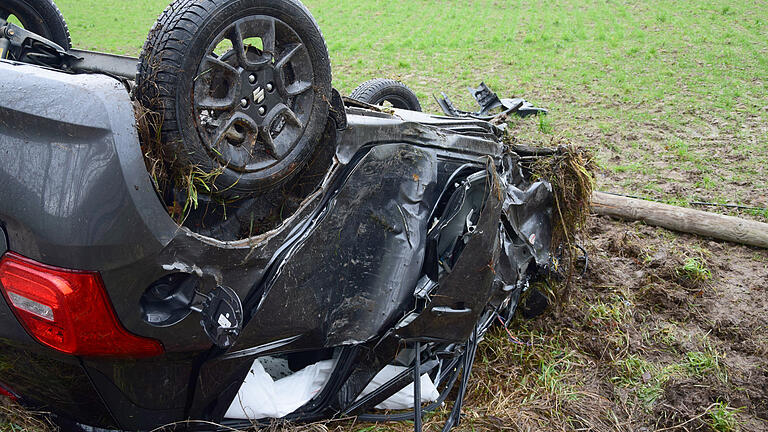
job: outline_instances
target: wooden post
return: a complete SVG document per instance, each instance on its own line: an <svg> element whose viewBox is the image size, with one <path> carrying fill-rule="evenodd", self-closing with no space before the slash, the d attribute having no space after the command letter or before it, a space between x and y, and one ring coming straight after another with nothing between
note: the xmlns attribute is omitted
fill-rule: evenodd
<svg viewBox="0 0 768 432"><path fill-rule="evenodd" d="M649 225L662 227L672 230L704 236L746 245L768 248L768 224L749 220L654 202L598 192L594 192L592 198L592 208L595 213L630 220L639 220Z"/></svg>

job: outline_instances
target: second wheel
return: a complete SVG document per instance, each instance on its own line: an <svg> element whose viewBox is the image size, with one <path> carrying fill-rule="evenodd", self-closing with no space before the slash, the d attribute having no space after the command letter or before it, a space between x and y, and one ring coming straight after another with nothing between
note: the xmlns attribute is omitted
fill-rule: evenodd
<svg viewBox="0 0 768 432"><path fill-rule="evenodd" d="M377 78L368 81L362 84L351 93L350 98L374 105L383 105L388 104L395 108L416 111L422 110L419 100L415 93L403 83L389 79Z"/></svg>

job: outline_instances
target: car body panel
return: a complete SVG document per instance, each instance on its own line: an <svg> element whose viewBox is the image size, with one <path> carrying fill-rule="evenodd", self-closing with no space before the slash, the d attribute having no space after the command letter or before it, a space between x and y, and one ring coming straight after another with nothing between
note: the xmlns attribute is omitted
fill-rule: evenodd
<svg viewBox="0 0 768 432"><path fill-rule="evenodd" d="M0 225L7 233L9 250L46 264L73 269L99 271L120 323L130 332L162 342L166 354L150 359L79 358L62 355L31 340L3 301L0 306L0 364L12 368L0 373L0 381L26 398L88 425L136 430L149 429L188 418L220 421L253 362L264 355L326 356L338 362L327 387L290 418L302 420L321 418L348 410L374 375L398 356L403 344L419 341L433 342L452 355L474 352L469 343L480 321L486 324L491 310L513 309L532 272L548 258L548 184L528 182L521 173L516 155L505 150L499 139L499 130L487 122L396 110L389 112L348 107L342 131L329 127L321 143L314 180L295 212L269 231L238 239L236 221L259 203L257 197L234 206L230 218L196 232L172 221L146 170L136 128L133 105L123 83L102 75L74 75L0 60ZM193 307L172 323L154 322L142 303L158 282L179 273L195 281L195 296L213 295L219 287L226 287L243 303L243 322L231 345L221 346L204 329L205 315ZM19 360L26 357L48 361L50 370L32 376ZM68 397L67 403L46 392L45 386Z"/></svg>
<svg viewBox="0 0 768 432"><path fill-rule="evenodd" d="M131 263L159 249L170 240L176 228L156 198L139 147L132 106L126 89L119 81L96 75L72 75L25 65L16 65L3 61L1 67L3 78L0 82L0 130L4 136L0 144L0 177L5 183L0 191L0 201L4 202L0 215L6 226L10 243L16 243L16 252L38 261L67 268L104 271Z"/></svg>
<svg viewBox="0 0 768 432"><path fill-rule="evenodd" d="M4 297L0 294L0 385L21 397L23 401L41 410L51 410L91 424L97 424L107 427L115 427L116 424L98 393L94 391L89 377L79 360L74 357L56 353L40 345L29 336L13 314Z"/></svg>

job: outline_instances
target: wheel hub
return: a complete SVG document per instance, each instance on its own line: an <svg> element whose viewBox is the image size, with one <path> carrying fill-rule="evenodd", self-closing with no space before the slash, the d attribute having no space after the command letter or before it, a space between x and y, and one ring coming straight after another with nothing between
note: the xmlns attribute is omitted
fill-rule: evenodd
<svg viewBox="0 0 768 432"><path fill-rule="evenodd" d="M240 83L241 93L240 104L236 106L236 110L248 116L254 123L263 128L269 125L267 115L276 107L284 103L284 96L277 89L275 85L275 71L273 66L267 66L263 70L254 72L243 69L240 70Z"/></svg>

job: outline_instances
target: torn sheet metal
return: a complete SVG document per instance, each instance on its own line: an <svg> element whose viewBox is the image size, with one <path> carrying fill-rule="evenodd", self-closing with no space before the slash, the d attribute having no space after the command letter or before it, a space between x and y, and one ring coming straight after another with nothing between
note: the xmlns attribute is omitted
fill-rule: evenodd
<svg viewBox="0 0 768 432"><path fill-rule="evenodd" d="M349 362L340 362L323 393L286 419L319 418L337 413L359 413L373 409L414 382L406 370L380 386L384 390L362 398L374 378L403 354L403 344L425 343L424 360L418 369L438 383L439 393L448 395L447 385L461 385L443 369L461 358L450 370L457 372L475 347L464 343L487 330L496 313L512 314L521 292L547 258L550 234L551 188L545 183L530 183L524 178L515 155L504 155L493 127L487 123L463 134L456 130L473 125L474 119L464 124L439 118L429 125L410 121L417 114L396 111L394 115L353 110L348 113L348 129L339 132L337 150L340 170L304 224L297 225L267 266L263 278L244 299L245 309L251 311L242 335L224 355L230 362L259 353L308 352L341 346L360 347L363 351L349 351ZM198 383L206 394L218 393L212 376ZM401 362L402 367L413 369L413 356ZM437 361L436 352L443 352L446 358ZM322 410L322 400L333 401ZM498 146L487 153L485 147Z"/></svg>
<svg viewBox="0 0 768 432"><path fill-rule="evenodd" d="M534 105L522 98L500 99L483 81L478 88L469 88L469 91L481 107L480 111L474 112L464 111L457 109L445 93L441 93L441 98L434 97L438 104L446 115L456 117L468 117L482 120L489 121L502 116L507 117L511 115L516 115L520 117L526 117L532 115L547 114L548 110L536 107Z"/></svg>
<svg viewBox="0 0 768 432"><path fill-rule="evenodd" d="M416 285L423 259L427 217L437 198L437 157L433 152L404 144L387 144L374 147L365 153L341 185L339 191L303 238L281 256L262 287L257 289L252 318L234 349L262 345L277 338L304 335L294 346L306 349L361 343L381 334L402 314L406 302L412 295L401 287Z"/></svg>

